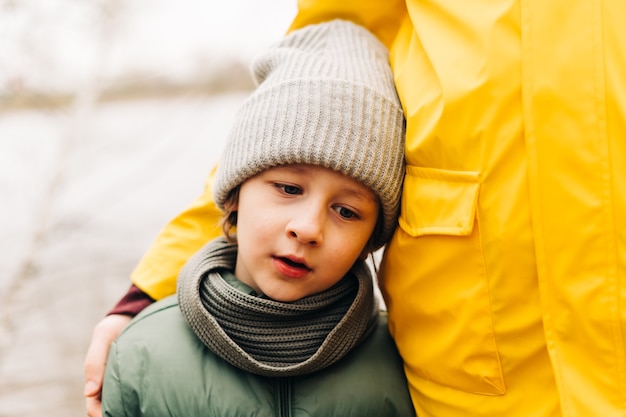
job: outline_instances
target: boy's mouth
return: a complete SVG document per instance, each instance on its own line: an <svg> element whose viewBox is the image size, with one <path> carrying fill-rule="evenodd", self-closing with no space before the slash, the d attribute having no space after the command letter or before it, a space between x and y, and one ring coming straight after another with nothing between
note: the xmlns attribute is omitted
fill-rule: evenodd
<svg viewBox="0 0 626 417"><path fill-rule="evenodd" d="M276 258L278 259L290 266L295 268L299 268L303 269L310 270L310 269L305 263L293 260L289 258L285 257L280 257Z"/></svg>
<svg viewBox="0 0 626 417"><path fill-rule="evenodd" d="M310 273L313 270L302 260L289 257L277 256L273 258L276 269L283 275L287 277L294 278L302 278Z"/></svg>

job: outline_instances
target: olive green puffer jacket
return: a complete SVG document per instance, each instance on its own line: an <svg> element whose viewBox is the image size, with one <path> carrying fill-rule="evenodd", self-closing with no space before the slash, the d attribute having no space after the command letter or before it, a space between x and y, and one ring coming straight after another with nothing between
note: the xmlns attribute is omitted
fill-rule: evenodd
<svg viewBox="0 0 626 417"><path fill-rule="evenodd" d="M102 396L104 415L118 417L126 416L227 417L368 417L409 417L415 415L409 395L401 361L387 329L386 314L381 313L377 328L365 341L337 363L313 374L286 378L263 377L243 371L225 362L203 345L186 323L177 304L176 296L171 296L143 310L111 347Z"/></svg>

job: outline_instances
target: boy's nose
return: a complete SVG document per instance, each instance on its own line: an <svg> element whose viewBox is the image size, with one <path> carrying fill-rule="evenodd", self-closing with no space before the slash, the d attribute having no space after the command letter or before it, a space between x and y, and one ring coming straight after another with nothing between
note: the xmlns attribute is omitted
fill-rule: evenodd
<svg viewBox="0 0 626 417"><path fill-rule="evenodd" d="M300 213L289 221L286 228L286 232L290 238L296 238L299 242L314 245L318 245L322 243L323 239L323 220L324 215L322 210L316 209L310 209Z"/></svg>

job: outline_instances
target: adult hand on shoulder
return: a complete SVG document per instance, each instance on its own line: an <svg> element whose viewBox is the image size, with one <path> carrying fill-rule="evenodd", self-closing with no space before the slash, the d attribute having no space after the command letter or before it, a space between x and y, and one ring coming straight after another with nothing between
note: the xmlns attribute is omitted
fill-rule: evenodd
<svg viewBox="0 0 626 417"><path fill-rule="evenodd" d="M102 319L94 328L91 340L84 363L85 383L84 394L86 402L86 409L88 417L102 417L101 398L101 393L103 380L109 349L112 343L125 328L132 319L129 315L113 314Z"/></svg>

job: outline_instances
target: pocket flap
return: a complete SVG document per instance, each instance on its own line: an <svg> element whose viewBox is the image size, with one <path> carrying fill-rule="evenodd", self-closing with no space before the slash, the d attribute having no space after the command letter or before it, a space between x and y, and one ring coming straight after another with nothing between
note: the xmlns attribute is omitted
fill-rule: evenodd
<svg viewBox="0 0 626 417"><path fill-rule="evenodd" d="M398 223L404 231L413 237L436 234L460 236L470 235L474 224L479 188L479 173L468 171L453 171L412 166L407 166L407 174L404 179L401 215Z"/></svg>

